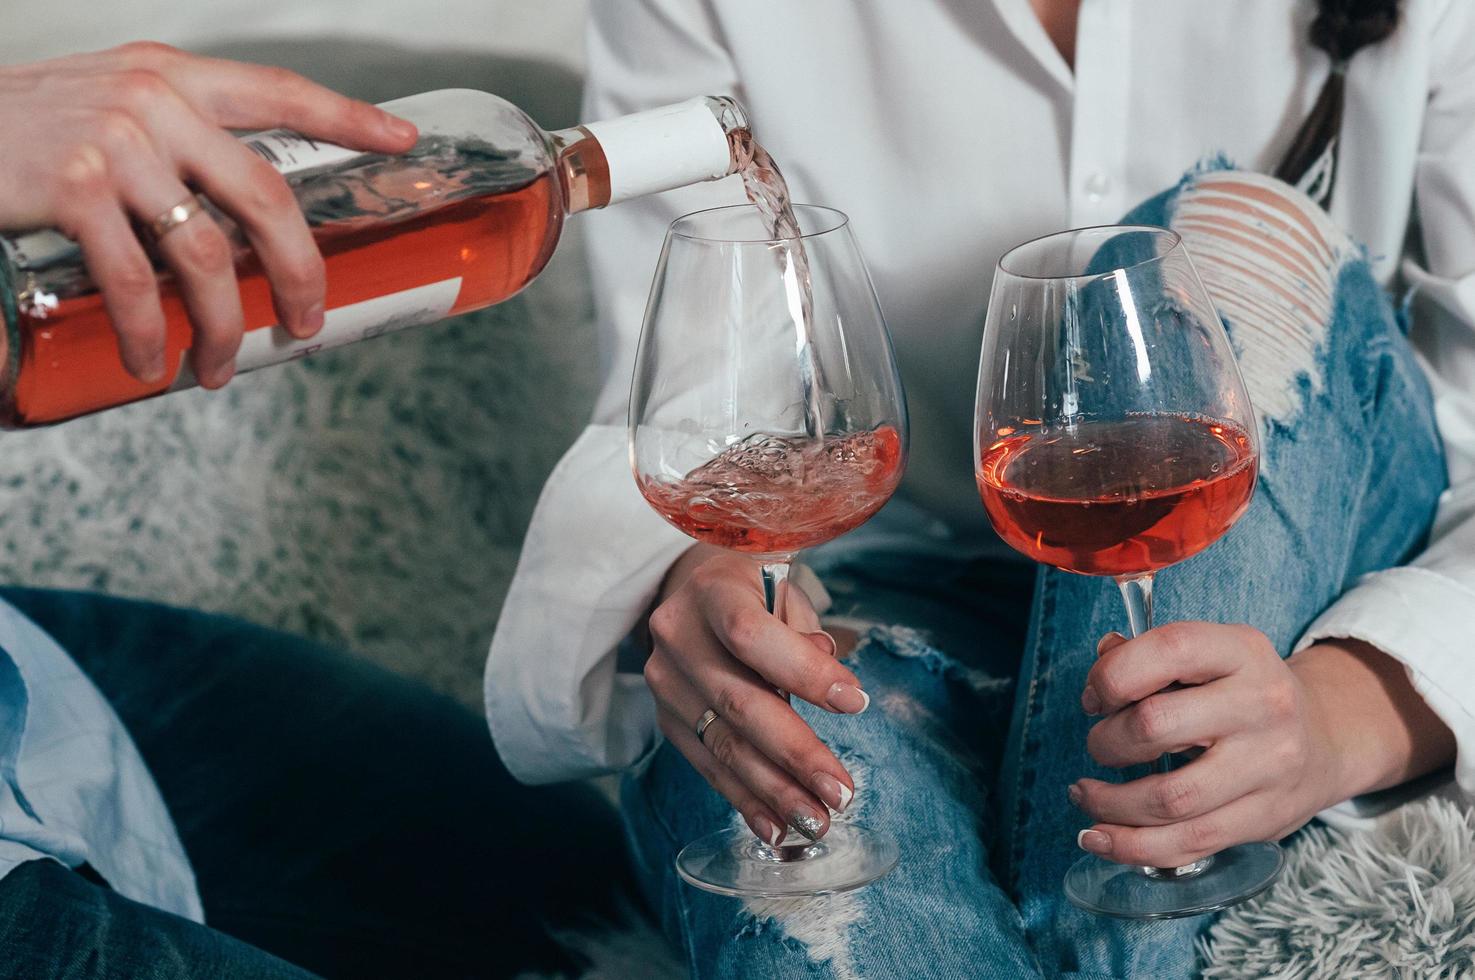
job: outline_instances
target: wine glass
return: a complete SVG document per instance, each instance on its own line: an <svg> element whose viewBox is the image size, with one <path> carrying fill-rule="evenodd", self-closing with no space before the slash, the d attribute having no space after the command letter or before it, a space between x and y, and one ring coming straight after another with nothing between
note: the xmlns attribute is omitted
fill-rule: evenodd
<svg viewBox="0 0 1475 980"><path fill-rule="evenodd" d="M1163 228L1111 225L1063 232L1024 243L1003 256L996 271L986 320L976 402L975 453L977 484L991 523L1006 543L1032 559L1074 573L1113 577L1124 598L1132 637L1151 628L1153 574L1212 545L1247 510L1258 477L1257 423L1227 335L1179 236ZM1180 868L1130 867L1086 855L1065 876L1069 900L1091 912L1127 918L1167 918L1204 913L1232 905L1264 890L1280 871L1283 854L1274 842L1245 843ZM1153 763L1153 773L1169 771L1172 757Z"/></svg>
<svg viewBox="0 0 1475 980"><path fill-rule="evenodd" d="M769 611L782 618L786 579L796 552L830 540L864 523L888 500L903 475L908 435L906 407L890 339L863 260L843 212L803 205L793 208L799 234L783 238L753 206L719 208L680 217L668 229L649 299L634 371L629 418L629 453L637 485L649 504L670 523L695 539L750 556L758 566ZM716 832L687 845L677 857L677 870L689 883L712 892L749 897L779 897L835 893L864 885L894 868L899 853L894 839L873 829L837 821L819 843L792 834L773 847L741 830Z"/></svg>

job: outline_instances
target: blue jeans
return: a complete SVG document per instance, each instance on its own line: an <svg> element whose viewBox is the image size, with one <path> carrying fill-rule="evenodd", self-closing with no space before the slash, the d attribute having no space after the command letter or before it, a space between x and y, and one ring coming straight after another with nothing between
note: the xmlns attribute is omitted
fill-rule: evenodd
<svg viewBox="0 0 1475 980"><path fill-rule="evenodd" d="M549 935L549 926L567 928L615 919L636 890L620 855L618 821L608 801L587 786L523 788L501 766L482 718L442 695L352 657L285 634L224 617L90 594L5 588L4 597L50 633L89 675L120 715L160 787L195 871L208 922L204 926L120 897L85 867L76 872L48 859L29 862L0 880L0 978L20 980L282 980L304 978L510 977L531 974L575 975L581 966Z"/></svg>
<svg viewBox="0 0 1475 980"><path fill-rule="evenodd" d="M1099 636L1127 626L1121 600L1112 581L958 556L920 538L917 547L846 548L832 561L821 550L814 564L838 601L835 613L877 621L848 661L873 697L873 709L860 716L833 715L803 704L795 706L857 779L857 799L844 817L884 828L902 841L901 862L893 874L855 893L825 898L753 902L714 896L678 883L671 865L681 845L734 822L730 809L673 749L664 745L623 790L627 831L646 888L697 977L1016 978L1042 976L1181 977L1194 971L1194 941L1209 917L1146 924L1099 918L1071 907L1061 892L1062 875L1080 855L1074 837L1089 821L1067 802L1066 786L1080 776L1117 779L1086 755L1087 719L1078 702ZM1364 262L1357 257L1340 266L1322 327L1306 339L1310 371L1288 377L1294 412L1262 410L1262 480L1248 513L1210 550L1158 574L1157 621L1192 620L1252 623L1286 656L1311 620L1364 573L1408 561L1425 538L1446 474L1427 387L1397 316ZM1129 223L1169 224L1191 179L1130 214ZM1228 322L1232 341L1245 364L1267 338L1252 324Z"/></svg>

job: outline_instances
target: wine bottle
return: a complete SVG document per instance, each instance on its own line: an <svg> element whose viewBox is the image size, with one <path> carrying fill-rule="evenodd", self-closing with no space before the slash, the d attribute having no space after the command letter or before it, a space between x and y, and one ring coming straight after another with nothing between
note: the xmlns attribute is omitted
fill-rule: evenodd
<svg viewBox="0 0 1475 980"><path fill-rule="evenodd" d="M422 135L413 150L399 157L359 152L279 130L244 136L247 145L286 175L327 264L326 323L315 337L299 341L277 326L268 282L244 237L231 220L203 201L234 244L246 329L235 367L242 372L492 305L517 293L539 274L554 251L568 214L733 173L746 161L751 138L743 109L728 97L705 97L567 130L546 132L506 100L473 90L440 90L386 103L384 109L415 122ZM44 425L195 385L184 355L191 343L191 326L179 292L167 269L157 271L167 327L165 380L149 385L130 376L123 366L113 327L75 243L50 229L0 236L0 303L4 309L4 332L0 336L0 428Z"/></svg>

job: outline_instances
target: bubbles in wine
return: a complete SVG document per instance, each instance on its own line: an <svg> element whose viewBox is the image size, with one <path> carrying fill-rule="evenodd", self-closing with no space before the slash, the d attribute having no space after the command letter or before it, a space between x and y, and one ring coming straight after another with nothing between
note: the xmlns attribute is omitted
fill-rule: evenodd
<svg viewBox="0 0 1475 980"><path fill-rule="evenodd" d="M786 553L819 544L864 523L890 497L901 477L901 439L895 427L883 426L875 430L821 439L756 434L736 443L676 481L642 476L639 487L652 506L675 526L697 539L737 550L756 553Z"/></svg>

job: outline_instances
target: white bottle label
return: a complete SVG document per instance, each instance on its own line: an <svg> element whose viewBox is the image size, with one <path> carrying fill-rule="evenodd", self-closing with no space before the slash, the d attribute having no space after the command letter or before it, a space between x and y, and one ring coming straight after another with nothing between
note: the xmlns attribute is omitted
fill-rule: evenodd
<svg viewBox="0 0 1475 980"><path fill-rule="evenodd" d="M334 144L313 140L296 132L284 129L275 129L256 133L241 138L245 145L264 159L284 175L331 166L364 155L364 151L350 149Z"/></svg>
<svg viewBox="0 0 1475 980"><path fill-rule="evenodd" d="M297 339L278 326L265 327L245 332L236 360L238 374L371 338L443 319L454 305L460 291L462 279L457 277L327 311L320 331L311 338ZM195 387L197 381L187 360L182 361L180 371L170 391Z"/></svg>
<svg viewBox="0 0 1475 980"><path fill-rule="evenodd" d="M311 139L295 131L284 129L275 129L241 136L242 142L283 174L287 175L336 165L366 154L365 151L349 149L335 144ZM390 113L406 115L414 110L418 95L381 103L379 107Z"/></svg>
<svg viewBox="0 0 1475 980"><path fill-rule="evenodd" d="M611 193L610 204L725 175L731 166L731 153L726 132L704 98L694 98L681 103L589 124L585 127L601 145L609 167Z"/></svg>

